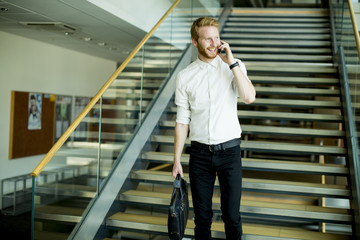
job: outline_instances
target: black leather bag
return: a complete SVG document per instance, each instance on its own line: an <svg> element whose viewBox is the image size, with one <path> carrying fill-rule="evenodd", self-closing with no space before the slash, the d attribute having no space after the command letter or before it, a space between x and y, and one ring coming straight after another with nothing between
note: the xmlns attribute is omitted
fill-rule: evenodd
<svg viewBox="0 0 360 240"><path fill-rule="evenodd" d="M186 182L183 178L182 180L178 174L174 182L174 189L171 198L171 202L169 207L168 218L168 232L170 240L180 240L183 238L187 222L189 209L188 194Z"/></svg>

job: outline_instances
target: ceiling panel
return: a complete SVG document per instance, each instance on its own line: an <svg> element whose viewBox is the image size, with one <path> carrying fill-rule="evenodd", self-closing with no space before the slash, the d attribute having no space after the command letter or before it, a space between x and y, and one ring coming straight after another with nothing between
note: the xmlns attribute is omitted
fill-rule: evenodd
<svg viewBox="0 0 360 240"><path fill-rule="evenodd" d="M108 13L85 0L5 0L0 0L0 30L67 48L119 62L123 61L131 50L139 43L146 33L134 26L113 15ZM75 32L58 31L54 28L47 28L40 25L36 27L32 25L31 27L19 22L56 22L72 26L76 28ZM91 39L89 42L83 39ZM101 45L98 43L106 43Z"/></svg>

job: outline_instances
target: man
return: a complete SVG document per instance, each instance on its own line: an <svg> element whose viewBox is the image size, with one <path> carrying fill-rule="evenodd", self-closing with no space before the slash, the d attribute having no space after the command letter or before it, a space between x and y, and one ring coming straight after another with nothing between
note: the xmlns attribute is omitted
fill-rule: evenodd
<svg viewBox="0 0 360 240"><path fill-rule="evenodd" d="M180 160L186 138L190 129L191 147L189 169L190 183L195 216L195 240L211 239L212 205L212 198L216 173L220 184L222 218L225 224L226 239L234 240L241 239L242 233L242 228L240 216L241 182L241 159L240 142L241 130L237 113L237 98L239 97L246 103L251 103L255 101L256 90L248 78L244 64L233 57L229 44L221 40L219 36L219 23L213 18L203 17L194 21L191 30L192 43L198 50L198 59L192 63L178 74L176 82L176 94L177 116L175 130L173 177L179 174L184 177Z"/></svg>

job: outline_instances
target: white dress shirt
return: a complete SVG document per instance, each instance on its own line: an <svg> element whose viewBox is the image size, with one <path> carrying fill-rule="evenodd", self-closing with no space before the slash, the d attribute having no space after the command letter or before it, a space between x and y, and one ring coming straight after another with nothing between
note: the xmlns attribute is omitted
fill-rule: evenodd
<svg viewBox="0 0 360 240"><path fill-rule="evenodd" d="M199 142L205 144L217 144L225 142L235 138L241 138L241 130L237 112L237 100L238 94L234 80L234 76L228 65L218 56L210 63L206 63L198 59L196 60L178 74L176 81L175 102L177 106L177 115L176 122L184 124L189 124L190 128L190 140ZM245 66L240 60L236 59L239 62L241 71L247 76L247 72Z"/></svg>

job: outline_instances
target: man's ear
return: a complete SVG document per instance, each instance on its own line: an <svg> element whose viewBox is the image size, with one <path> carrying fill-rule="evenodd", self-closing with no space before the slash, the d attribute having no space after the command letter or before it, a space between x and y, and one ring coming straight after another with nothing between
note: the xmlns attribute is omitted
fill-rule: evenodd
<svg viewBox="0 0 360 240"><path fill-rule="evenodd" d="M192 39L192 43L197 49L197 42L193 37Z"/></svg>

